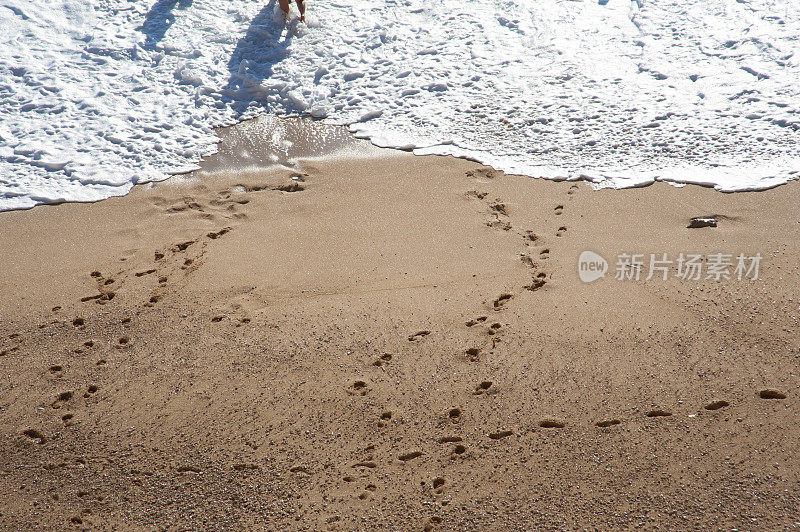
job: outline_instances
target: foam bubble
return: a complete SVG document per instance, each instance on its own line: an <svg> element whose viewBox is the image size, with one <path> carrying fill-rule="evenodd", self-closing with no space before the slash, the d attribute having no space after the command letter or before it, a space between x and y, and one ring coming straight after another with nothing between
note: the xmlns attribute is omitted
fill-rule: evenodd
<svg viewBox="0 0 800 532"><path fill-rule="evenodd" d="M216 149L215 127L263 114L308 115L341 125L379 145L469 157L507 171L548 178L588 179L599 186L630 187L657 181L704 184L725 191L766 189L798 177L800 120L795 102L800 98L800 59L795 50L800 28L800 3L769 0L684 2L679 0L593 2L508 0L374 2L361 0L344 3L308 2L308 25L300 24L294 11L286 23L275 1L265 5L247 0L107 0L99 4L76 0L4 0L0 14L0 210L61 201L91 201L128 192L133 184L166 178L174 171L191 168Z"/></svg>

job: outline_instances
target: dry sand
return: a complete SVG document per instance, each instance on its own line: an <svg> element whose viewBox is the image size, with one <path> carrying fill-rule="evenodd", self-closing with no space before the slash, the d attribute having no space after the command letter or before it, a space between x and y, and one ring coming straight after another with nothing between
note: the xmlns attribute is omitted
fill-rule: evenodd
<svg viewBox="0 0 800 532"><path fill-rule="evenodd" d="M387 152L379 158L307 161L300 177L287 170L181 177L96 204L68 204L0 214L0 439L0 528L23 528L403 530L510 530L551 528L697 528L780 529L800 526L800 383L799 182L761 193L726 195L697 187L594 191L584 183L550 182L502 174L467 161ZM613 280L615 257L620 253L762 253L760 281ZM611 259L609 278L585 285L577 277L577 256L587 248ZM719 214L718 228L686 229L691 216ZM761 398L762 390L777 390L786 398Z"/></svg>

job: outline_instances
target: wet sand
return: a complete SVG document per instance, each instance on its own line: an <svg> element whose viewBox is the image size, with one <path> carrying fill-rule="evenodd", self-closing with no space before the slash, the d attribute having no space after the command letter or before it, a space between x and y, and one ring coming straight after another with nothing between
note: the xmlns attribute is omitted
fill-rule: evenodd
<svg viewBox="0 0 800 532"><path fill-rule="evenodd" d="M525 528L790 528L800 523L799 449L800 277L800 183L757 193L726 195L707 189L659 184L642 189L594 191L585 183L551 182L503 174L467 161L386 151L378 157L307 161L301 169L184 176L95 204L68 204L0 214L0 370L1 528L230 528L334 530L517 530ZM674 258L680 253L762 253L760 280L614 280L616 256L621 253L665 253ZM610 260L607 278L588 284L578 280L577 257L587 248ZM687 229L691 216L718 215L718 228Z"/></svg>

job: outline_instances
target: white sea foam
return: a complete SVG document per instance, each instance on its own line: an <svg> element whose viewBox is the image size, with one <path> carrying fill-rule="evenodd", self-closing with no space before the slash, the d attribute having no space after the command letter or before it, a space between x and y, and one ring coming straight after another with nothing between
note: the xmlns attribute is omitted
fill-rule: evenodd
<svg viewBox="0 0 800 532"><path fill-rule="evenodd" d="M217 149L212 128L263 113L306 115L349 126L354 133L382 146L415 148L415 152L467 156L510 172L550 178L585 178L601 186L628 187L660 180L708 185L724 191L765 189L800 177L800 83L800 2L777 0L666 0L610 1L447 0L434 4L420 0L308 2L308 24L284 23L274 0L268 4L241 0L0 0L0 211L59 201L89 201L126 193L132 185L196 167L199 157Z"/></svg>

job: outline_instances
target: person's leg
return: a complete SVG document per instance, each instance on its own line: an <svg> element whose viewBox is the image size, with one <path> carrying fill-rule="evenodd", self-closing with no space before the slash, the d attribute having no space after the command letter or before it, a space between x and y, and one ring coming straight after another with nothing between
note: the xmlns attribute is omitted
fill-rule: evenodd
<svg viewBox="0 0 800 532"><path fill-rule="evenodd" d="M281 9L282 9L284 13L288 14L289 10L289 0L279 0L279 5Z"/></svg>
<svg viewBox="0 0 800 532"><path fill-rule="evenodd" d="M296 2L301 15L301 20L305 22L305 7L304 0L295 0Z"/></svg>

